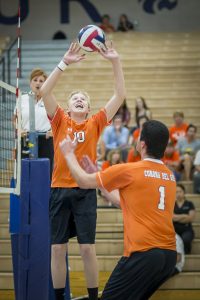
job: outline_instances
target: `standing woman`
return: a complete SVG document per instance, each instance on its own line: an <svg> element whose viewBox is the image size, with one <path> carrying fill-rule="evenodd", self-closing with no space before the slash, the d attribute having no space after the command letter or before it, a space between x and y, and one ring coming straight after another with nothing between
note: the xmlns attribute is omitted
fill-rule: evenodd
<svg viewBox="0 0 200 300"><path fill-rule="evenodd" d="M194 238L194 232L192 226L192 222L194 221L195 215L195 208L193 203L192 202L185 199L185 187L181 184L177 184L176 193L176 200L174 210L173 223L174 221L174 227L177 234L180 235L183 241L184 245L185 254L190 254L191 252L191 247L192 241Z"/></svg>
<svg viewBox="0 0 200 300"><path fill-rule="evenodd" d="M50 162L50 173L52 175L54 150L53 149L53 139L52 134L51 127L44 105L43 101L40 95L40 89L43 84L47 78L47 75L42 69L38 68L37 69L33 69L30 75L30 92L21 96L21 119L22 141L22 158L29 158L28 138L28 134L30 130L29 104L29 94L34 95L35 105L35 129L38 133L38 158L49 158ZM14 116L16 118L16 110Z"/></svg>
<svg viewBox="0 0 200 300"><path fill-rule="evenodd" d="M139 127L139 118L143 117L147 117L150 121L152 118L152 114L146 103L145 99L143 97L139 97L136 99L135 114L135 120L138 127Z"/></svg>

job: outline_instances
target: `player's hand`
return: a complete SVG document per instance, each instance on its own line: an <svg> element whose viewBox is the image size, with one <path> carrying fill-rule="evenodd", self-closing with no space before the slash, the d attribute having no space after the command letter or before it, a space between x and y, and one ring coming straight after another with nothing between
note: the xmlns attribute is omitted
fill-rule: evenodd
<svg viewBox="0 0 200 300"><path fill-rule="evenodd" d="M63 153L64 157L65 157L70 154L75 152L74 151L75 149L77 144L75 139L73 142L68 134L65 139L59 143L60 148L62 153Z"/></svg>
<svg viewBox="0 0 200 300"><path fill-rule="evenodd" d="M88 155L83 155L83 156L80 162L82 167L87 173L91 174L97 172L98 170L97 166L95 165L89 157Z"/></svg>
<svg viewBox="0 0 200 300"><path fill-rule="evenodd" d="M63 61L68 65L78 62L84 59L85 59L85 54L81 54L79 53L81 48L78 44L77 42L72 42L68 50L65 54L63 58Z"/></svg>
<svg viewBox="0 0 200 300"><path fill-rule="evenodd" d="M100 50L99 48L99 53L105 58L111 61L113 61L119 58L119 54L117 52L113 47L113 45L112 41L110 41L106 43L106 45L105 49L101 48Z"/></svg>

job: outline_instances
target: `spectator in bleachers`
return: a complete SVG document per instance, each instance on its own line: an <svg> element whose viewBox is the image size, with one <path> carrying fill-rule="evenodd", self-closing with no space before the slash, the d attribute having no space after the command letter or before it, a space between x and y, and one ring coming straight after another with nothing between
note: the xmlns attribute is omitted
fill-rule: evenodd
<svg viewBox="0 0 200 300"><path fill-rule="evenodd" d="M102 16L102 23L98 26L106 33L108 33L115 32L115 28L114 27L111 23L110 20L110 16L107 14L106 14Z"/></svg>
<svg viewBox="0 0 200 300"><path fill-rule="evenodd" d="M196 193L200 194L200 149L196 154L194 161L194 165L195 169L193 176L194 192L195 193Z"/></svg>
<svg viewBox="0 0 200 300"><path fill-rule="evenodd" d="M136 99L135 114L135 120L138 127L139 127L139 118L142 117L147 117L149 121L150 120L152 119L152 114L146 103L145 99L143 97L139 97Z"/></svg>
<svg viewBox="0 0 200 300"><path fill-rule="evenodd" d="M181 161L183 169L184 167L185 180L191 180L191 173L193 166L194 156L195 158L196 153L200 148L200 140L196 138L197 127L195 125L191 124L190 124L187 129L185 137L184 137L180 139L179 140L177 144L177 149L179 150L181 157Z"/></svg>
<svg viewBox="0 0 200 300"><path fill-rule="evenodd" d="M118 25L117 30L119 31L126 32L130 30L133 30L134 28L133 23L130 22L126 14L121 14L120 16Z"/></svg>
<svg viewBox="0 0 200 300"><path fill-rule="evenodd" d="M121 115L122 119L123 126L127 127L127 128L129 127L129 123L131 118L131 113L127 105L126 98L123 103L119 109L116 114L119 115Z"/></svg>
<svg viewBox="0 0 200 300"><path fill-rule="evenodd" d="M174 121L174 125L169 128L170 138L171 141L175 144L177 143L180 138L185 137L185 136L187 130L188 124L184 122L184 116L183 112L176 111L175 113L174 111L173 117Z"/></svg>
<svg viewBox="0 0 200 300"><path fill-rule="evenodd" d="M106 158L107 156L108 151L115 149L121 149L122 153L122 160L125 161L126 161L127 155L127 150L129 134L129 130L122 124L122 117L119 115L115 115L113 119L113 124L105 128L103 135L103 141L105 144L106 154Z"/></svg>
<svg viewBox="0 0 200 300"><path fill-rule="evenodd" d="M176 244L177 258L177 262L173 272L171 276L173 276L180 273L180 271L181 273L184 266L185 262L185 257L184 246L182 238L177 234L176 235Z"/></svg>
<svg viewBox="0 0 200 300"><path fill-rule="evenodd" d="M195 207L193 203L192 202L185 199L185 187L181 184L177 184L176 195L176 200L174 210L173 222L176 233L180 235L182 239L183 240L185 253L187 254L191 253L191 247L192 241L194 238L194 233L193 229L192 224L195 218Z"/></svg>
<svg viewBox="0 0 200 300"><path fill-rule="evenodd" d="M136 145L134 144L131 148L128 153L127 160L128 163L132 162L136 162L141 160L141 157L139 153L136 149Z"/></svg>
<svg viewBox="0 0 200 300"><path fill-rule="evenodd" d="M177 182L178 181L179 181L181 176L180 172L177 170L179 170L180 162L180 157L179 152L175 149L174 145L170 140L167 146L164 154L163 161L172 172L173 172Z"/></svg>
<svg viewBox="0 0 200 300"><path fill-rule="evenodd" d="M143 124L147 121L149 120L147 116L144 115L138 118L138 128L134 130L132 134L129 139L129 144L136 144L139 136L140 136L140 133L142 129Z"/></svg>
<svg viewBox="0 0 200 300"><path fill-rule="evenodd" d="M38 134L38 158L49 158L50 162L50 174L52 174L53 166L53 159L54 153L53 144L53 140L50 122L49 122L43 101L40 95L40 89L43 84L47 79L47 75L41 68L33 69L30 75L30 92L22 95L21 102L21 119L22 139L22 143L21 147L22 153L22 158L29 158L30 154L29 155L28 136L30 129L29 104L29 95L33 95L34 100L35 114L35 129ZM16 117L16 109L14 115L14 120Z"/></svg>
<svg viewBox="0 0 200 300"><path fill-rule="evenodd" d="M102 170L104 170L113 165L117 164L122 163L122 159L121 150L119 149L113 149L115 150L110 150L107 155L107 160L102 163Z"/></svg>

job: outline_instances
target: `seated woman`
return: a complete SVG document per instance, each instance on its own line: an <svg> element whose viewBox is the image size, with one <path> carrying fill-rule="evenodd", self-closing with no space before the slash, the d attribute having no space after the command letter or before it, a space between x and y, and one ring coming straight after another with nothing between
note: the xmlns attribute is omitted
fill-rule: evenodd
<svg viewBox="0 0 200 300"><path fill-rule="evenodd" d="M127 105L126 98L123 103L118 110L116 114L117 115L121 115L122 119L123 126L127 127L127 128L129 127L129 123L131 118L131 113Z"/></svg>
<svg viewBox="0 0 200 300"><path fill-rule="evenodd" d="M185 254L190 254L191 252L191 247L192 241L194 238L194 232L192 226L192 222L194 221L195 217L195 208L193 203L192 202L185 199L185 187L181 184L177 184L176 195L176 200L174 210L173 222L176 233L182 238L184 245Z"/></svg>
<svg viewBox="0 0 200 300"><path fill-rule="evenodd" d="M117 30L122 32L126 32L130 30L133 30L134 28L133 24L130 22L126 14L121 14L120 16L118 25Z"/></svg>
<svg viewBox="0 0 200 300"><path fill-rule="evenodd" d="M149 121L150 120L152 119L152 114L149 108L146 103L145 99L141 96L136 99L135 112L135 120L138 127L139 127L139 118L143 117L147 117Z"/></svg>

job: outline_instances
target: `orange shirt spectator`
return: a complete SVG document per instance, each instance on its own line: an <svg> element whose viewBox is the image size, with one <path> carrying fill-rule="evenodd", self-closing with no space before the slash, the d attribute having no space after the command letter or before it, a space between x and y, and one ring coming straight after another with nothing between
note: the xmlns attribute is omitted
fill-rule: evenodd
<svg viewBox="0 0 200 300"><path fill-rule="evenodd" d="M110 16L106 14L107 15L103 15L102 18L102 24L99 25L100 28L106 33L108 33L115 32L115 28L114 27L110 22Z"/></svg>
<svg viewBox="0 0 200 300"><path fill-rule="evenodd" d="M129 150L127 160L128 163L132 162L136 162L141 160L141 156L140 155L136 150L134 146L133 148Z"/></svg>
<svg viewBox="0 0 200 300"><path fill-rule="evenodd" d="M174 162L180 162L180 156L178 151L174 151L171 156L170 156L165 153L164 157L163 158L163 162L166 164L170 164Z"/></svg>
<svg viewBox="0 0 200 300"><path fill-rule="evenodd" d="M171 141L175 144L177 143L180 138L185 137L186 132L187 130L188 124L184 122L184 114L181 112L175 112L173 116L175 124L169 128L170 138Z"/></svg>
<svg viewBox="0 0 200 300"><path fill-rule="evenodd" d="M142 127L145 122L149 120L148 119L146 116L142 116L138 118L139 126L136 130L135 129L132 135L130 140L130 144L135 143L137 143L138 138L139 138Z"/></svg>

